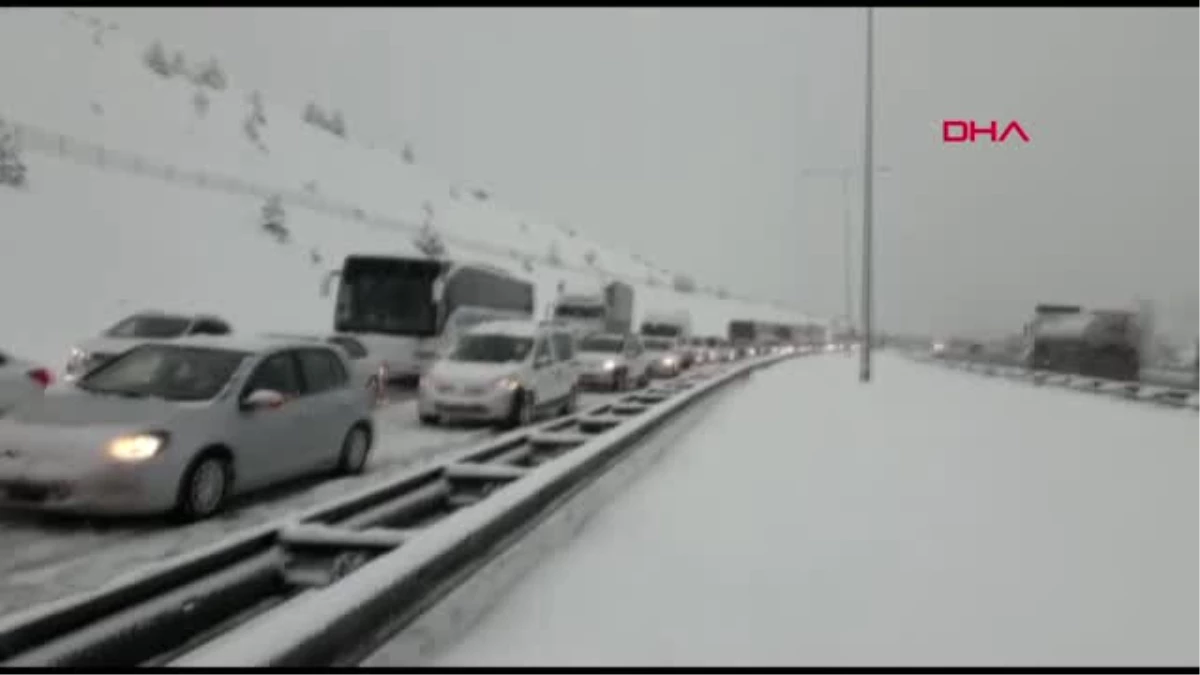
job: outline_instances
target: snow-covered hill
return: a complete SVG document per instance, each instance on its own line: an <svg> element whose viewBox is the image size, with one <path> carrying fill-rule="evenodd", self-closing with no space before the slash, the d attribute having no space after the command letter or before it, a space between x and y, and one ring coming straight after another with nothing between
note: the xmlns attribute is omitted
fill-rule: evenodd
<svg viewBox="0 0 1200 675"><path fill-rule="evenodd" d="M115 26L74 11L7 9L0 16L0 118L16 131L29 181L20 189L0 185L0 226L4 232L0 270L0 343L10 350L59 365L71 340L94 332L124 314L142 308L189 308L217 312L247 329L316 330L329 328L332 308L318 293L320 278L349 252L413 252L415 235L425 223L443 236L452 255L502 265L537 280L539 308L547 304L561 282L574 286L595 282L599 271L640 282L636 313L681 306L691 310L698 331L722 334L729 318L745 316L766 320L801 320L800 316L765 305L669 290L669 278L636 257L600 246L578 234L505 209L402 158L399 152L367 148L301 121L301 111L271 106L265 94L236 90L236 72L227 73L230 86L220 89L195 85L188 75L208 56L185 54L172 76L157 75L144 62L150 39L134 39ZM270 195L280 195L288 239L284 243L262 227L262 208Z"/></svg>

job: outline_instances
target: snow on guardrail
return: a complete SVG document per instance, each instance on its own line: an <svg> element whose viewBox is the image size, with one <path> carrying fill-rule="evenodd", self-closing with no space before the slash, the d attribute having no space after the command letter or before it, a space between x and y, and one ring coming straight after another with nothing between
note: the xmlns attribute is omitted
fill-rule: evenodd
<svg viewBox="0 0 1200 675"><path fill-rule="evenodd" d="M397 549L378 558L337 582L299 597L170 662L171 667L262 667L296 665L332 664L361 649L354 641L378 639L381 626L392 633L436 601L427 595L447 592L445 584L461 567L493 557L512 534L549 513L565 497L607 470L645 435L687 407L731 381L789 356L770 356L728 369L662 402L623 426L609 429L573 445L572 450L498 489L481 507L459 511Z"/></svg>
<svg viewBox="0 0 1200 675"><path fill-rule="evenodd" d="M1200 393L1194 390L1140 382L1123 381L1033 369L1017 366L975 362L967 360L940 358L920 353L908 353L909 357L920 362L937 364L949 368L983 375L1027 382L1037 385L1049 385L1078 391L1109 395L1125 399L1164 406L1200 410Z"/></svg>

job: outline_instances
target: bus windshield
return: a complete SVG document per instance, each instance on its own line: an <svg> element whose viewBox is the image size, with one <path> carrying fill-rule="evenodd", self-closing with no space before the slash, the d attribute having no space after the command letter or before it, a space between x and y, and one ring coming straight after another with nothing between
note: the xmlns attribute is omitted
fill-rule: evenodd
<svg viewBox="0 0 1200 675"><path fill-rule="evenodd" d="M732 321L729 326L729 335L731 339L738 340L754 340L756 336L755 324L747 321Z"/></svg>
<svg viewBox="0 0 1200 675"><path fill-rule="evenodd" d="M663 337L676 337L680 335L681 330L679 326L670 324L660 323L643 323L641 333L646 336Z"/></svg>
<svg viewBox="0 0 1200 675"><path fill-rule="evenodd" d="M439 270L437 266L418 261L392 260L347 261L343 270L338 295L334 329L339 332L370 332L404 336L428 337L437 334L437 313L433 295L433 284Z"/></svg>
<svg viewBox="0 0 1200 675"><path fill-rule="evenodd" d="M605 309L602 305L560 305L556 307L555 314L556 318L577 319L599 319L604 317Z"/></svg>

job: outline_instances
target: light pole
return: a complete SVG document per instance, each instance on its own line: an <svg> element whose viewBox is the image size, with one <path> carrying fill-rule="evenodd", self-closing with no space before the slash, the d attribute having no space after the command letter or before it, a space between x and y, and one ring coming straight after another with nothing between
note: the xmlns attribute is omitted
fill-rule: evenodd
<svg viewBox="0 0 1200 675"><path fill-rule="evenodd" d="M872 306L873 224L873 172L874 98L874 9L868 5L866 9L866 29L865 100L863 182L862 298L861 304L863 336L860 352L861 356L859 380L863 383L869 383L871 376Z"/></svg>
<svg viewBox="0 0 1200 675"><path fill-rule="evenodd" d="M842 259L843 274L844 316L850 328L854 327L853 297L852 286L853 271L851 262L852 254L852 183L859 169L855 166L845 166L841 167L819 167L803 169L799 175L806 177L827 177L839 179L841 186L843 204ZM874 168L877 175L888 175L892 170L887 165Z"/></svg>

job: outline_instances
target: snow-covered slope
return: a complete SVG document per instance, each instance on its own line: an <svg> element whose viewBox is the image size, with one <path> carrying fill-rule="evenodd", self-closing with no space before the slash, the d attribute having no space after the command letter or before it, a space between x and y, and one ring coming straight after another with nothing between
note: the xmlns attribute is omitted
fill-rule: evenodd
<svg viewBox="0 0 1200 675"><path fill-rule="evenodd" d="M19 130L29 184L20 190L0 185L0 221L5 231L0 273L0 339L9 349L58 364L71 340L93 332L127 312L149 307L202 309L221 313L245 328L326 329L332 309L317 293L320 278L348 252L412 252L414 230L428 220L447 240L451 255L499 264L537 279L539 308L546 304L561 281L574 286L596 282L597 274L588 265L589 251L604 272L633 280L646 280L655 273L644 263L554 226L509 211L388 151L365 148L303 122L299 111L262 104L257 144L244 130L252 111L251 93L236 90L236 73L229 73L230 87L221 91L196 86L184 76L159 77L142 62L148 40L133 39L115 27L66 10L8 10L0 23L0 117ZM698 331L721 334L729 318L748 315L764 320L799 320L804 318L769 306L643 285L638 291L637 312L683 306L691 311ZM281 195L291 241L279 243L260 227L261 209L268 194ZM564 264L556 267L540 259L556 248Z"/></svg>

